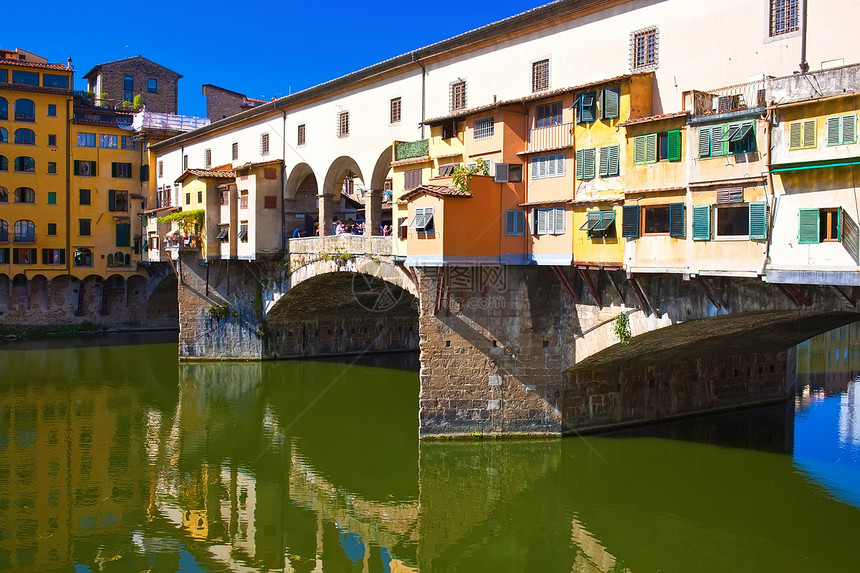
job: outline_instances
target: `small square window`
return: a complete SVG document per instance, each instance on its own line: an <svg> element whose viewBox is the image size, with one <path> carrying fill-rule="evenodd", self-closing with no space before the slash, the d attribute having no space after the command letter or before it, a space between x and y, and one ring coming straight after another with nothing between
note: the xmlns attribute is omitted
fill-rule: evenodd
<svg viewBox="0 0 860 573"><path fill-rule="evenodd" d="M91 191L88 189L79 189L79 205L91 205Z"/></svg>
<svg viewBox="0 0 860 573"><path fill-rule="evenodd" d="M453 111L465 109L467 104L466 91L466 84L465 80L459 80L455 82L452 82L450 86L450 110Z"/></svg>
<svg viewBox="0 0 860 573"><path fill-rule="evenodd" d="M549 87L549 58L532 63L532 92L537 92L547 90Z"/></svg>
<svg viewBox="0 0 860 573"><path fill-rule="evenodd" d="M91 232L91 219L79 219L79 236L90 236Z"/></svg>
<svg viewBox="0 0 860 573"><path fill-rule="evenodd" d="M47 113L48 117L56 117L57 115L57 106L54 104L48 104Z"/></svg>
<svg viewBox="0 0 860 573"><path fill-rule="evenodd" d="M57 224L55 223L48 223L47 226L47 235L50 236L56 236L57 234Z"/></svg>
<svg viewBox="0 0 860 573"><path fill-rule="evenodd" d="M770 0L770 36L775 36L795 31L799 29L799 0Z"/></svg>
<svg viewBox="0 0 860 573"><path fill-rule="evenodd" d="M345 111L338 114L338 128L337 133L338 137L345 137L349 135L349 112Z"/></svg>
<svg viewBox="0 0 860 573"><path fill-rule="evenodd" d="M233 142L231 148L232 160L234 161L238 160L239 151L238 150L238 142Z"/></svg>
<svg viewBox="0 0 860 573"><path fill-rule="evenodd" d="M57 166L56 162L48 162L47 171L48 174L56 174L57 172Z"/></svg>
<svg viewBox="0 0 860 573"><path fill-rule="evenodd" d="M52 147L56 147L57 143L57 136L54 134L49 134L48 137L48 145Z"/></svg>
<svg viewBox="0 0 860 573"><path fill-rule="evenodd" d="M155 78L148 78L147 81L147 91L150 93L157 93L158 89L157 84L157 79Z"/></svg>

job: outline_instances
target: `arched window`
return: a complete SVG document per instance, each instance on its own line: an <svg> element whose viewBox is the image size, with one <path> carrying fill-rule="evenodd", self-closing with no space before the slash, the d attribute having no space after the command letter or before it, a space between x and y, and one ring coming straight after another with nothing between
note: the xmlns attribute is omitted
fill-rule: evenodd
<svg viewBox="0 0 860 573"><path fill-rule="evenodd" d="M31 157L25 156L21 156L14 159L14 171L19 172L35 172L35 160Z"/></svg>
<svg viewBox="0 0 860 573"><path fill-rule="evenodd" d="M80 267L89 267L93 266L93 259L92 250L85 248L79 248L75 250L73 259L75 266Z"/></svg>
<svg viewBox="0 0 860 573"><path fill-rule="evenodd" d="M5 187L1 186L0 187L0 203L8 203L8 191Z"/></svg>
<svg viewBox="0 0 860 573"><path fill-rule="evenodd" d="M15 222L14 231L14 242L35 242L35 225L33 221L27 220L20 220Z"/></svg>
<svg viewBox="0 0 860 573"><path fill-rule="evenodd" d="M8 131L5 127L0 127L0 143L8 143Z"/></svg>
<svg viewBox="0 0 860 573"><path fill-rule="evenodd" d="M26 128L20 128L15 131L14 136L14 143L18 144L35 145L35 135L34 131Z"/></svg>
<svg viewBox="0 0 860 573"><path fill-rule="evenodd" d="M114 259L115 261L114 255L112 254L108 254L107 257L106 267L111 267L115 266Z"/></svg>
<svg viewBox="0 0 860 573"><path fill-rule="evenodd" d="M4 156L0 155L0 171L8 171L8 159Z"/></svg>
<svg viewBox="0 0 860 573"><path fill-rule="evenodd" d="M8 223L4 220L0 218L0 242L8 242Z"/></svg>
<svg viewBox="0 0 860 573"><path fill-rule="evenodd" d="M8 120L8 101L4 98L0 96L0 120Z"/></svg>
<svg viewBox="0 0 860 573"><path fill-rule="evenodd" d="M15 121L22 121L35 122L35 105L33 101L28 99L18 99L15 103Z"/></svg>
<svg viewBox="0 0 860 573"><path fill-rule="evenodd" d="M32 188L26 187L20 187L15 190L14 197L16 203L35 203L35 192Z"/></svg>

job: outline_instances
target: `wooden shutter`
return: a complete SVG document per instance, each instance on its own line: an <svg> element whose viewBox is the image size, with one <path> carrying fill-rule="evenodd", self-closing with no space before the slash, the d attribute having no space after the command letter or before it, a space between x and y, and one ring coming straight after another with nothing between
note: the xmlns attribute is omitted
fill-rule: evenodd
<svg viewBox="0 0 860 573"><path fill-rule="evenodd" d="M620 145L614 145L609 147L609 176L619 176L619 167Z"/></svg>
<svg viewBox="0 0 860 573"><path fill-rule="evenodd" d="M711 206L709 205L700 205L696 206L693 206L693 219L692 223L693 227L693 240L702 241L710 240Z"/></svg>
<svg viewBox="0 0 860 573"><path fill-rule="evenodd" d="M554 221L553 230L555 234L565 234L565 208L561 207L552 209Z"/></svg>
<svg viewBox="0 0 860 573"><path fill-rule="evenodd" d="M116 247L130 247L130 223L116 223Z"/></svg>
<svg viewBox="0 0 860 573"><path fill-rule="evenodd" d="M599 149L599 177L609 177L609 155L610 155L608 146L604 146Z"/></svg>
<svg viewBox="0 0 860 573"><path fill-rule="evenodd" d="M581 93L579 99L579 123L587 123L594 122L596 118L595 115L595 92Z"/></svg>
<svg viewBox="0 0 860 573"><path fill-rule="evenodd" d="M801 122L795 122L790 124L789 125L789 149L798 149L802 147L803 123Z"/></svg>
<svg viewBox="0 0 860 573"><path fill-rule="evenodd" d="M515 216L516 212L512 210L507 210L505 214L505 235L516 235L515 231L516 225Z"/></svg>
<svg viewBox="0 0 860 573"><path fill-rule="evenodd" d="M613 119L619 117L620 109L620 87L611 87L603 89L600 93L600 98L601 114L603 119Z"/></svg>
<svg viewBox="0 0 860 573"><path fill-rule="evenodd" d="M681 160L681 135L680 130L672 130L667 132L667 160L669 161L676 162Z"/></svg>
<svg viewBox="0 0 860 573"><path fill-rule="evenodd" d="M526 215L524 211L518 211L515 211L516 215L515 220L516 218L516 235L524 235L525 233Z"/></svg>
<svg viewBox="0 0 860 573"><path fill-rule="evenodd" d="M855 143L856 139L856 114L842 115L841 143L846 144Z"/></svg>
<svg viewBox="0 0 860 573"><path fill-rule="evenodd" d="M111 165L111 176L115 178L118 176L118 165L116 162L112 162Z"/></svg>
<svg viewBox="0 0 860 573"><path fill-rule="evenodd" d="M650 134L646 137L646 163L653 163L657 162L657 134L656 133Z"/></svg>
<svg viewBox="0 0 860 573"><path fill-rule="evenodd" d="M557 154L554 156L555 164L555 168L556 176L565 176L565 156L562 152L562 154Z"/></svg>
<svg viewBox="0 0 860 573"><path fill-rule="evenodd" d="M799 227L798 234L799 244L816 244L820 242L819 233L820 216L817 208L799 209Z"/></svg>
<svg viewBox="0 0 860 573"><path fill-rule="evenodd" d="M729 188L719 189L717 192L717 203L721 204L726 203L734 203L743 201L743 188L739 187L735 187L733 188Z"/></svg>
<svg viewBox="0 0 860 573"><path fill-rule="evenodd" d="M580 149L575 151L575 163L576 161L575 170L575 178L579 180L583 180L584 169L583 171L584 161L584 150Z"/></svg>
<svg viewBox="0 0 860 573"><path fill-rule="evenodd" d="M726 143L724 136L724 125L718 125L710 128L711 130L711 154L710 152L711 157L725 155Z"/></svg>
<svg viewBox="0 0 860 573"><path fill-rule="evenodd" d="M637 205L627 205L623 207L622 236L630 238L639 238L640 220L640 207Z"/></svg>
<svg viewBox="0 0 860 573"><path fill-rule="evenodd" d="M547 229L548 209L536 209L536 215L537 221L536 226L537 234L539 235L547 233Z"/></svg>
<svg viewBox="0 0 860 573"><path fill-rule="evenodd" d="M74 160L73 173L75 175L80 175L80 160Z"/></svg>
<svg viewBox="0 0 860 573"><path fill-rule="evenodd" d="M108 210L111 211L115 211L116 209L116 191L112 189L111 189L107 192L109 193L108 202L109 203Z"/></svg>
<svg viewBox="0 0 860 573"><path fill-rule="evenodd" d="M699 157L707 157L710 155L711 141L711 131L709 127L700 127L698 131L699 139L698 153Z"/></svg>
<svg viewBox="0 0 860 573"><path fill-rule="evenodd" d="M767 239L767 227L768 223L767 212L767 202L749 202L749 235L751 239Z"/></svg>
<svg viewBox="0 0 860 573"><path fill-rule="evenodd" d="M550 155L545 158L544 165L544 172L546 177L556 177L558 174L556 170L556 166L555 155Z"/></svg>
<svg viewBox="0 0 860 573"><path fill-rule="evenodd" d="M816 139L817 123L815 119L803 121L802 147L807 148L812 148L816 147Z"/></svg>
<svg viewBox="0 0 860 573"><path fill-rule="evenodd" d="M139 175L139 179L141 182L145 182L149 180L149 165L141 165L140 168Z"/></svg>
<svg viewBox="0 0 860 573"><path fill-rule="evenodd" d="M644 164L646 161L646 142L647 136L645 135L634 136L634 164Z"/></svg>
<svg viewBox="0 0 860 573"><path fill-rule="evenodd" d="M495 172L494 181L502 183L508 182L509 178L509 173L508 164L504 163L497 163Z"/></svg>
<svg viewBox="0 0 860 573"><path fill-rule="evenodd" d="M670 235L672 237L680 238L685 236L685 222L684 218L685 212L684 203L674 203L669 205Z"/></svg>
<svg viewBox="0 0 860 573"><path fill-rule="evenodd" d="M583 150L583 179L593 179L595 176L595 154L596 150L593 148Z"/></svg>
<svg viewBox="0 0 860 573"><path fill-rule="evenodd" d="M840 218L841 222L840 229L840 240L847 252L849 253L856 264L860 264L860 229L850 216L841 208Z"/></svg>

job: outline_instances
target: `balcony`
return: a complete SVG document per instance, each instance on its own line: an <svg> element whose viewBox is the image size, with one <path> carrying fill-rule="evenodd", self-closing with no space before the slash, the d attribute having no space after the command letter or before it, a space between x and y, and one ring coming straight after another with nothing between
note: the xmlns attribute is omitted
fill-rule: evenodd
<svg viewBox="0 0 860 573"><path fill-rule="evenodd" d="M684 109L691 111L693 117L699 117L766 107L766 93L768 78L763 79L707 91L692 91L684 93Z"/></svg>
<svg viewBox="0 0 860 573"><path fill-rule="evenodd" d="M573 123L566 123L545 127L529 129L526 151L533 152L565 148L573 146L573 140L572 133Z"/></svg>
<svg viewBox="0 0 860 573"><path fill-rule="evenodd" d="M187 236L173 234L165 237L162 244L166 250L196 250L202 246L202 242L200 237L191 235Z"/></svg>
<svg viewBox="0 0 860 573"><path fill-rule="evenodd" d="M395 144L394 153L394 161L398 161L429 156L429 139L423 139L410 142L399 142Z"/></svg>

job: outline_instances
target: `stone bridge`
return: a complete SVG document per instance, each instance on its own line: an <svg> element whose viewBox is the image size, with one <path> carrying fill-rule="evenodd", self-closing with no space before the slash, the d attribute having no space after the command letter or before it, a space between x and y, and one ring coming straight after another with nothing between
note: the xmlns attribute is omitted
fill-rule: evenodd
<svg viewBox="0 0 860 573"><path fill-rule="evenodd" d="M199 261L185 253L177 268L180 276L180 356L185 359L256 359L327 356L421 349L420 433L423 437L482 434L551 435L607 428L785 400L793 390L793 347L800 341L858 319L859 288L773 285L754 278L692 277L670 274L630 275L618 270L542 266L404 267L393 255L389 238L343 235L290 240L290 254L264 262Z"/></svg>

